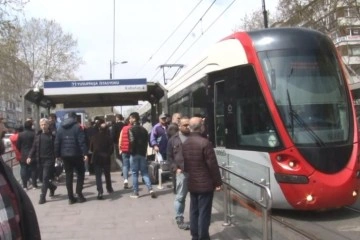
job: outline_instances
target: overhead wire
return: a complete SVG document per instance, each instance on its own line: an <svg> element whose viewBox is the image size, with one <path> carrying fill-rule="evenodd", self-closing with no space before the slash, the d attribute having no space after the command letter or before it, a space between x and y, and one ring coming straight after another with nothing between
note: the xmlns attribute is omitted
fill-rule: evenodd
<svg viewBox="0 0 360 240"><path fill-rule="evenodd" d="M168 62L173 56L185 41L190 35L192 32L201 21L202 23L202 20L206 14L207 14L214 4L215 4L216 0L214 0L211 4L206 10L200 18L191 29L189 32L172 53L169 58L165 61L165 64L169 63ZM158 69L158 70L155 74L151 79L150 81L153 81L156 76L157 76L160 71L160 69Z"/></svg>
<svg viewBox="0 0 360 240"><path fill-rule="evenodd" d="M224 15L225 13L237 0L233 0L211 23L202 33L196 40L192 43L174 63L178 63L181 58L184 57L185 54L189 52L189 51L199 40L214 24L218 21L220 17ZM169 68L169 70L165 72L165 76L170 70Z"/></svg>
<svg viewBox="0 0 360 240"><path fill-rule="evenodd" d="M180 59L192 48L205 33L216 23L219 19L237 0L233 0L218 16L202 33L197 39L193 42L175 62L175 63L179 62Z"/></svg>
<svg viewBox="0 0 360 240"><path fill-rule="evenodd" d="M160 45L154 53L152 54L151 55L147 61L140 69L135 75L138 75L153 58L162 48L169 40L177 31L183 24L192 14L197 8L201 3L204 0L200 0L191 10L187 15L178 25L170 34Z"/></svg>

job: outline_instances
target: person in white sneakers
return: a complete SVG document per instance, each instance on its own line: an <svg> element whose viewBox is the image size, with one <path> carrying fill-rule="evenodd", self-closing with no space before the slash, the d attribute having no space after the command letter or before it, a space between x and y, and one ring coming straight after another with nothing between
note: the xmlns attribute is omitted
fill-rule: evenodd
<svg viewBox="0 0 360 240"><path fill-rule="evenodd" d="M122 129L119 138L119 154L121 154L122 162L122 173L124 180L124 188L127 189L129 188L128 183L128 176L130 168L130 162L129 143L129 130L132 125L128 118L125 122L125 126Z"/></svg>
<svg viewBox="0 0 360 240"><path fill-rule="evenodd" d="M133 184L133 192L131 196L133 198L139 198L138 179L138 175L139 171L140 171L144 181L152 198L156 198L156 195L152 188L152 187L148 173L148 167L146 158L148 142L148 132L144 127L140 125L140 115L136 112L134 112L129 115L129 121L134 125L129 129L130 157L130 164L132 172Z"/></svg>

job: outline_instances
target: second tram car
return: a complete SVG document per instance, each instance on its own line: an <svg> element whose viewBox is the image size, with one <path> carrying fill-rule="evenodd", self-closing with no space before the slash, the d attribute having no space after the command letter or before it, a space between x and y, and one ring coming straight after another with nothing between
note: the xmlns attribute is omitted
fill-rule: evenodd
<svg viewBox="0 0 360 240"><path fill-rule="evenodd" d="M208 54L181 76L175 79L167 86L169 109L170 113L178 112L190 116L196 113L203 113L206 117L209 138L213 142L219 163L225 162L233 171L238 172L258 182L263 181L270 187L272 194L273 208L308 210L318 210L336 208L352 204L357 200L360 183L360 172L357 122L344 68L332 42L326 35L312 30L301 28L275 28L248 32L235 33L218 42L209 50Z"/></svg>

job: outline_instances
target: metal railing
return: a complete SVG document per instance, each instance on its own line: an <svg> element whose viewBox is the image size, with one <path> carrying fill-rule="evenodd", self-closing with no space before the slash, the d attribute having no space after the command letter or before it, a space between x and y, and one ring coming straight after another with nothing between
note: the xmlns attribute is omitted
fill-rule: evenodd
<svg viewBox="0 0 360 240"><path fill-rule="evenodd" d="M9 167L13 168L15 166L19 164L20 163L16 160L15 151L13 150L9 150L7 151L2 155L1 156L3 160Z"/></svg>
<svg viewBox="0 0 360 240"><path fill-rule="evenodd" d="M231 212L230 203L230 191L234 192L240 195L248 201L251 202L262 208L262 220L263 240L272 239L271 232L271 226L270 212L272 205L272 198L270 189L264 184L267 184L263 181L259 183L253 180L240 175L237 173L229 169L230 166L226 166L226 163L223 163L223 165L218 167L221 169L223 181L224 191L224 221L223 225L227 226L231 225L231 219L233 216ZM261 191L261 195L260 199L256 199L250 196L243 192L235 186L230 184L230 175L234 176L258 187Z"/></svg>

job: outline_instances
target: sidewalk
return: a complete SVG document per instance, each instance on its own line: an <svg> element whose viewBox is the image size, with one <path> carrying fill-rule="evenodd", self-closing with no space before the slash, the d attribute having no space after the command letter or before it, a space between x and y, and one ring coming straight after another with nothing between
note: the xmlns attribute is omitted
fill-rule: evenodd
<svg viewBox="0 0 360 240"><path fill-rule="evenodd" d="M62 177L57 189L53 198L47 197L47 202L42 205L38 205L40 189L28 190L27 192L33 203L36 210L42 236L43 240L58 239L87 239L104 239L109 240L113 239L122 240L182 240L191 239L190 232L178 229L177 225L174 219L174 195L171 188L171 183L167 182L163 185L164 189L157 189L157 186L153 186L158 196L155 200L151 198L144 184L140 184L140 198L136 199L130 199L131 189L123 189L122 180L119 171L112 173L113 188L116 191L109 196L105 191L104 200L97 200L97 192L95 184L95 176L86 176L83 194L87 198L87 202L68 205L65 183L65 176ZM223 221L223 216L213 209L212 222L210 228L210 235L212 240L221 239L231 239L228 234L231 232L231 227L226 228L222 226ZM189 221L189 195L186 204L185 221Z"/></svg>

